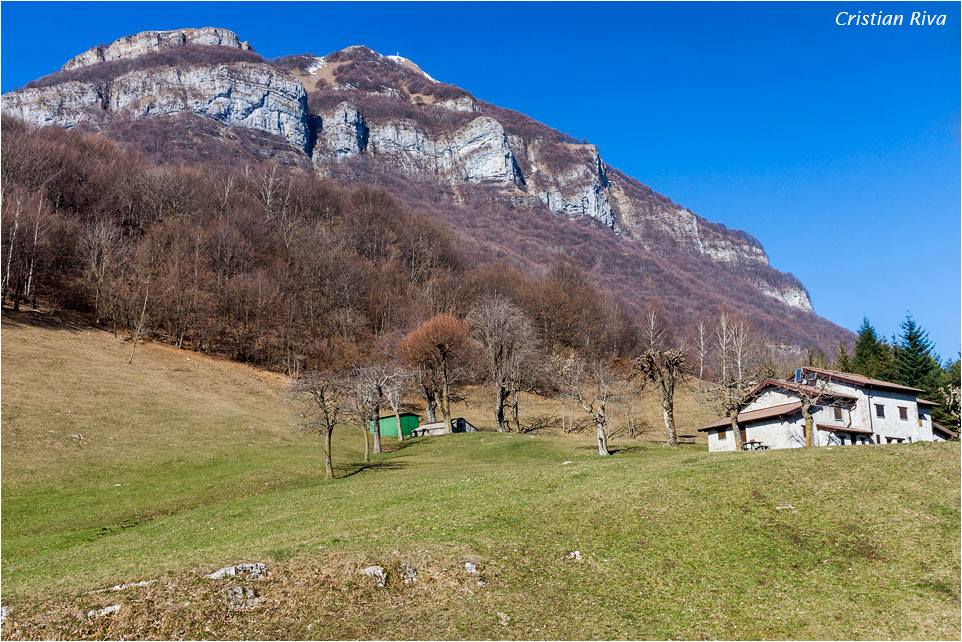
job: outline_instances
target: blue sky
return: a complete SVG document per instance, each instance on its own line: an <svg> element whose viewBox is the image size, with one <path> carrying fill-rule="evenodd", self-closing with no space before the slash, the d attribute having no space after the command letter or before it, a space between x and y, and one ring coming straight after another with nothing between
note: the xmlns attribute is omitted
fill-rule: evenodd
<svg viewBox="0 0 962 642"><path fill-rule="evenodd" d="M357 43L412 59L435 78L461 86L482 99L523 112L551 126L597 144L605 160L706 218L749 231L762 242L775 267L796 274L809 288L817 313L853 330L866 314L883 334L892 335L908 310L929 330L942 356L954 356L960 350L960 31L959 3L593 3L538 4L181 3L2 3L0 85L4 92L57 69L67 59L94 45L143 30L215 25L232 29L266 57L305 52L323 54ZM947 26L839 27L834 22L839 11L892 13L947 14Z"/></svg>

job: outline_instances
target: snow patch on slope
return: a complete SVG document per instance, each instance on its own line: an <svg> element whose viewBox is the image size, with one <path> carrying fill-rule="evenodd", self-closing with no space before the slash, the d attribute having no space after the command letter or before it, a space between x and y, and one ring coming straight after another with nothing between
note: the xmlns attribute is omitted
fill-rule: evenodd
<svg viewBox="0 0 962 642"><path fill-rule="evenodd" d="M438 84L438 81L424 71L414 62L398 55L389 55L384 57L399 65L414 71L420 74L432 83Z"/></svg>

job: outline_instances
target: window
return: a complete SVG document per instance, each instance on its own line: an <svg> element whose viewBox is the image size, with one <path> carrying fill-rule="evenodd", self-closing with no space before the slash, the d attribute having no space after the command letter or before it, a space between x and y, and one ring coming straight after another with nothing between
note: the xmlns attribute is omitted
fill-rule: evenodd
<svg viewBox="0 0 962 642"><path fill-rule="evenodd" d="M726 440L727 438L727 431L723 430L719 430L717 433L717 439L720 440Z"/></svg>
<svg viewBox="0 0 962 642"><path fill-rule="evenodd" d="M837 421L842 421L843 417L842 414L842 409L839 407L835 407L834 410L834 419Z"/></svg>
<svg viewBox="0 0 962 642"><path fill-rule="evenodd" d="M875 404L876 416L876 417L880 418L884 418L885 417L884 410L884 405L880 404Z"/></svg>
<svg viewBox="0 0 962 642"><path fill-rule="evenodd" d="M907 407L900 407L902 406L898 407L900 420L908 420L908 416Z"/></svg>

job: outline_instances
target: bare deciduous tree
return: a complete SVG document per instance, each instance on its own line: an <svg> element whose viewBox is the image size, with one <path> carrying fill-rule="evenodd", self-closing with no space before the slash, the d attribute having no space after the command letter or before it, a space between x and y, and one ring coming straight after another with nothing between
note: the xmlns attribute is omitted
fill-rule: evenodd
<svg viewBox="0 0 962 642"><path fill-rule="evenodd" d="M498 431L505 433L508 427L505 417L505 407L510 397L516 424L518 420L518 400L526 365L535 359L534 332L531 323L517 306L499 296L483 301L473 310L468 320L476 338L481 344L487 379L494 389L494 412Z"/></svg>
<svg viewBox="0 0 962 642"><path fill-rule="evenodd" d="M595 425L599 456L606 456L610 454L608 443L610 418L608 408L614 394L613 388L617 379L616 364L609 358L594 358L590 362L574 352L569 352L555 361L555 372L560 384L566 388L572 397L591 417Z"/></svg>
<svg viewBox="0 0 962 642"><path fill-rule="evenodd" d="M385 382L384 391L385 397L395 416L398 441L403 441L403 435L401 424L400 412L403 404L403 398L408 392L410 388L412 380L412 372L398 366L392 368L389 376Z"/></svg>
<svg viewBox="0 0 962 642"><path fill-rule="evenodd" d="M353 374L354 384L354 393L359 414L366 413L367 420L362 422L365 428L366 445L369 439L369 431L368 426L373 426L374 444L373 453L378 454L382 452L382 446L379 421L380 417L380 410L384 402L386 392L397 371L388 364L379 363L365 366L355 366ZM365 462L370 460L367 446Z"/></svg>
<svg viewBox="0 0 962 642"><path fill-rule="evenodd" d="M120 229L107 218L94 219L87 224L80 238L79 252L82 258L85 270L85 280L89 283L94 291L94 307L96 323L100 324L103 287L106 274L111 262L115 246L120 238Z"/></svg>
<svg viewBox="0 0 962 642"><path fill-rule="evenodd" d="M770 373L766 372L769 351L757 338L750 324L744 319L733 316L723 310L719 315L713 333L713 343L712 360L717 379L706 384L705 397L710 405L717 411L729 417L734 435L736 450L741 450L744 446L738 422L738 416L746 396Z"/></svg>
<svg viewBox="0 0 962 642"><path fill-rule="evenodd" d="M831 376L820 376L815 372L803 372L800 381L791 381L781 382L781 389L799 399L804 423L804 435L805 447L817 447L817 431L814 419L814 411L820 407L845 407L851 409L854 402L852 398L834 391L831 387Z"/></svg>
<svg viewBox="0 0 962 642"><path fill-rule="evenodd" d="M692 334L693 352L698 365L697 376L698 380L705 380L706 367L710 358L711 350L711 331L707 322L703 319L699 319L695 325Z"/></svg>
<svg viewBox="0 0 962 642"><path fill-rule="evenodd" d="M637 414L637 405L646 388L647 379L637 375L636 369L629 369L626 373L615 382L615 398L623 410L626 429L630 438L635 439L639 434L639 424Z"/></svg>
<svg viewBox="0 0 962 642"><path fill-rule="evenodd" d="M440 407L447 432L452 432L451 417L451 395L452 369L456 361L466 355L469 349L470 338L467 326L464 321L450 314L444 313L433 317L402 339L399 345L399 351L406 363L415 367L419 366L427 369L438 386Z"/></svg>
<svg viewBox="0 0 962 642"><path fill-rule="evenodd" d="M653 384L659 396L665 428L667 446L678 446L674 415L674 399L676 386L689 375L689 357L683 346L674 346L671 334L662 311L656 306L649 306L642 317L642 353L635 361L634 366L647 380Z"/></svg>
<svg viewBox="0 0 962 642"><path fill-rule="evenodd" d="M321 435L324 439L325 465L325 475L327 479L335 478L332 460L332 437L335 427L343 418L347 411L350 385L343 373L308 371L301 374L292 384L292 391L299 397L304 398L304 409L301 414L304 420L301 425L304 430Z"/></svg>
<svg viewBox="0 0 962 642"><path fill-rule="evenodd" d="M414 380L425 402L427 421L431 423L437 422L436 411L439 404L438 399L439 384L434 376L433 370L423 365L416 365L411 371Z"/></svg>

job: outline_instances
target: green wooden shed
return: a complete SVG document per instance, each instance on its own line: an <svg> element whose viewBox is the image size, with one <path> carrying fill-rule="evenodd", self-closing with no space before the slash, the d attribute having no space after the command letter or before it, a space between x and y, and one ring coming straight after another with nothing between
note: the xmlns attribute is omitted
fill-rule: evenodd
<svg viewBox="0 0 962 642"><path fill-rule="evenodd" d="M406 436L410 436L414 430L418 428L419 424L419 418L417 414L406 412L400 412L400 418L402 435ZM381 436L397 436L396 416L392 415L381 417L378 421ZM372 420L369 424L371 434L375 432L374 422Z"/></svg>

